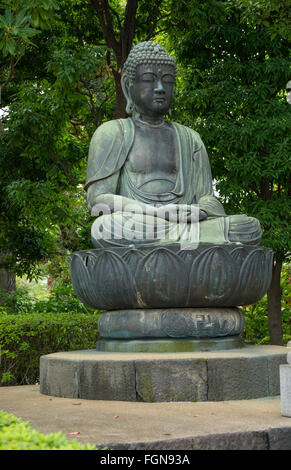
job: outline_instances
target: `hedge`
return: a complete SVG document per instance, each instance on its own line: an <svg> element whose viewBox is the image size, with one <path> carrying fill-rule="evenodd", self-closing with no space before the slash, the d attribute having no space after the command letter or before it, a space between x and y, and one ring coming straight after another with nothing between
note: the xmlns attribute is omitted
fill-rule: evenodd
<svg viewBox="0 0 291 470"><path fill-rule="evenodd" d="M89 444L83 445L75 441L67 441L65 436L62 432L46 434L42 434L31 428L29 423L22 421L14 416L5 412L0 409L0 450L97 450L93 445Z"/></svg>
<svg viewBox="0 0 291 470"><path fill-rule="evenodd" d="M38 381L39 375L39 356L55 352L85 349L94 349L97 339L99 339L98 326L98 320L100 313L90 315L73 313L58 313L60 314L51 313L15 315L0 315L0 385L15 385L34 384Z"/></svg>

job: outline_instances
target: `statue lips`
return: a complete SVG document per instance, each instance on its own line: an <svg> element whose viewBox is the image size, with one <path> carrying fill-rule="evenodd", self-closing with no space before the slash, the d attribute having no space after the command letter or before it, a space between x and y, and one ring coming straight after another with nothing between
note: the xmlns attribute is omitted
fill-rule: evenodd
<svg viewBox="0 0 291 470"><path fill-rule="evenodd" d="M165 98L167 97L161 96L157 96L153 98L153 103L154 105L158 105L160 108L161 106L165 107L166 104L168 109L169 105L167 102L168 100Z"/></svg>

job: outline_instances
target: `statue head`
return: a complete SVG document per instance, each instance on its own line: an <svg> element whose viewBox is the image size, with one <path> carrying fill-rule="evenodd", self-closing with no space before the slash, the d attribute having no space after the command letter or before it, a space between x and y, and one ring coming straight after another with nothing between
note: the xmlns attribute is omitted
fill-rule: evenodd
<svg viewBox="0 0 291 470"><path fill-rule="evenodd" d="M173 95L173 89L175 82L177 70L175 61L162 46L148 41L139 43L131 50L125 63L123 69L121 82L123 91L127 102L126 111L129 115L132 111L139 114L143 113L155 116L162 116L168 112L170 107Z"/></svg>

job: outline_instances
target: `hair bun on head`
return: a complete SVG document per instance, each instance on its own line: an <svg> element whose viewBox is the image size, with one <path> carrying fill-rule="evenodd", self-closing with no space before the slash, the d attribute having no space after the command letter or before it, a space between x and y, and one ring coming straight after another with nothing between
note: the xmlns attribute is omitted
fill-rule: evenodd
<svg viewBox="0 0 291 470"><path fill-rule="evenodd" d="M158 44L154 43L150 41L145 41L136 45L130 52L124 65L123 69L122 74L127 75L129 79L133 82L135 78L136 69L138 65L147 64L169 65L173 67L175 75L176 76L177 71L176 62L168 53L163 47Z"/></svg>

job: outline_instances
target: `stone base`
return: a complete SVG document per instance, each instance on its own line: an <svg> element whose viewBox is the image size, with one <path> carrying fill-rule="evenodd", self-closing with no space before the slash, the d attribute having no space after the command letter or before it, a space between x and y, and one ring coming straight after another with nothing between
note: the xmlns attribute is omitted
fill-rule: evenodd
<svg viewBox="0 0 291 470"><path fill-rule="evenodd" d="M179 308L157 309L135 309L111 311L104 312L99 319L98 326L98 330L102 338L120 339L161 338L186 338L189 340L193 338L213 338L239 335L243 331L244 325L244 317L241 311L237 308L221 308ZM151 348L149 349L134 349L131 351L159 351ZM198 349L192 347L184 349L176 349L179 351L189 351ZM124 349L113 349L109 351L121 351ZM232 347L238 347L234 343Z"/></svg>
<svg viewBox="0 0 291 470"><path fill-rule="evenodd" d="M287 417L291 417L291 348L291 342L288 342L287 348L287 360L288 364L280 365L280 382L281 404L281 414Z"/></svg>
<svg viewBox="0 0 291 470"><path fill-rule="evenodd" d="M103 353L91 350L56 353L40 357L40 390L43 394L62 397L95 400L141 401L150 402L193 401L209 401L240 400L280 395L279 370L280 364L286 364L287 358L286 348L278 346L246 346L245 348L222 351L177 353L173 354L167 353Z"/></svg>
<svg viewBox="0 0 291 470"><path fill-rule="evenodd" d="M168 353L181 352L204 351L229 350L230 349L241 348L245 346L244 340L239 336L230 336L223 338L191 339L173 339L169 338L165 339L124 340L99 340L96 344L96 350L102 352L110 352L145 353L151 352L154 353Z"/></svg>

